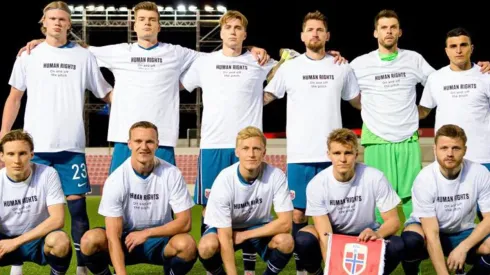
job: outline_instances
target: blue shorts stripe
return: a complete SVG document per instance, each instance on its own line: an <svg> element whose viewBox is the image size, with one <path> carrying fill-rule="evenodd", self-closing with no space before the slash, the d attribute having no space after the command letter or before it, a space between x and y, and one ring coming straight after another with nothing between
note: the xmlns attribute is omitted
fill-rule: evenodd
<svg viewBox="0 0 490 275"><path fill-rule="evenodd" d="M287 176L288 186L292 196L293 200L293 204L294 208L299 209L306 209L306 188L311 179L319 173L330 166L332 162L320 162L318 163L287 163Z"/></svg>

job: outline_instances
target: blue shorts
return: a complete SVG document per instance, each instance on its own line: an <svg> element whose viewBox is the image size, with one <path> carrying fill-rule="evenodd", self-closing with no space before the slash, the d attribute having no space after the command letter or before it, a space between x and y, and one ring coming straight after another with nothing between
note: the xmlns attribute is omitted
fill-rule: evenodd
<svg viewBox="0 0 490 275"><path fill-rule="evenodd" d="M490 163L482 163L483 167L484 165L490 172Z"/></svg>
<svg viewBox="0 0 490 275"><path fill-rule="evenodd" d="M91 191L90 181L89 180L85 154L81 153L62 151L63 152L47 153L35 153L32 159L33 162L54 167L59 174L63 191L65 196L72 195L83 195Z"/></svg>
<svg viewBox="0 0 490 275"><path fill-rule="evenodd" d="M333 163L329 162L320 162L316 163L287 163L287 177L288 185L293 203L294 208L299 209L306 209L306 188L311 179L315 176L320 172L329 167Z"/></svg>
<svg viewBox="0 0 490 275"><path fill-rule="evenodd" d="M268 246L268 245L272 239L272 237L265 237L261 238L258 238L250 239L239 245L235 245L234 247L235 251L242 249L245 243L248 242L254 247L255 251L259 254L263 261L267 261L270 256L270 254L272 251ZM204 236L208 234L213 234L211 233L217 234L217 228L213 227L208 227L205 231L202 236ZM260 227L264 226L264 224L259 224L261 225L257 225L245 228L237 229L233 229L233 231L242 231L251 230Z"/></svg>
<svg viewBox="0 0 490 275"><path fill-rule="evenodd" d="M224 169L234 164L239 161L235 154L235 149L201 149L198 161L198 165L196 181L194 193L194 202L199 205L206 205L214 181L220 172Z"/></svg>
<svg viewBox="0 0 490 275"><path fill-rule="evenodd" d="M47 265L47 261L44 252L44 237L24 244L17 249L12 252L5 255L0 259L0 266L20 265L24 262L32 262L42 266ZM0 240L9 239L13 238L0 233Z"/></svg>
<svg viewBox="0 0 490 275"><path fill-rule="evenodd" d="M164 250L169 241L170 237L158 237L148 238L147 241L140 245L135 247L132 252L129 252L125 244L125 238L132 232L123 232L121 239L123 250L125 257L125 264L127 265L142 264L140 263L159 265L163 266L164 262Z"/></svg>
<svg viewBox="0 0 490 275"><path fill-rule="evenodd" d="M120 143L118 142L114 144L114 149L112 157L111 162L109 173L110 174L116 169L125 161L131 156L131 151L130 151L127 143ZM176 165L174 148L167 146L159 146L155 154L155 156L164 160L175 166Z"/></svg>

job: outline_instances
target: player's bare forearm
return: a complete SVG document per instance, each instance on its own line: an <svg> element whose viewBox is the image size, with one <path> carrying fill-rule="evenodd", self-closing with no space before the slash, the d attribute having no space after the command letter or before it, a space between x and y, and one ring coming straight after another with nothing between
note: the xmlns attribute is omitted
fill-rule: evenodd
<svg viewBox="0 0 490 275"><path fill-rule="evenodd" d="M377 231L377 233L381 236L379 237L385 238L389 236L395 235L400 228L400 222L396 206L395 208L392 209L383 213L381 213L381 216L384 222L383 223Z"/></svg>
<svg viewBox="0 0 490 275"><path fill-rule="evenodd" d="M218 236L220 247L220 251L222 259L223 264L227 275L237 275L237 272L235 260L235 254L233 242L233 233L231 228L218 228Z"/></svg>
<svg viewBox="0 0 490 275"><path fill-rule="evenodd" d="M190 209L175 214L175 219L172 221L164 225L156 227L145 229L148 231L149 237L162 237L173 236L178 234L190 232L192 223L191 216L191 211Z"/></svg>
<svg viewBox="0 0 490 275"><path fill-rule="evenodd" d="M427 250L437 275L449 275L444 256L439 236L439 228L438 223L435 217L430 218L422 218L421 221L423 230L426 236L427 242Z"/></svg>
<svg viewBox="0 0 490 275"><path fill-rule="evenodd" d="M322 215L324 216L313 216L314 226L319 236L319 241L322 254L322 256L325 263L326 260L327 246L326 246L328 239L328 235L326 234L330 234L333 232L330 221L327 215Z"/></svg>
<svg viewBox="0 0 490 275"><path fill-rule="evenodd" d="M31 230L17 237L16 240L19 246L34 240L44 237L52 231L60 229L64 227L64 210L65 212L64 204L55 204L57 205L52 205L48 207L49 214L50 216L45 220L37 226Z"/></svg>
<svg viewBox="0 0 490 275"><path fill-rule="evenodd" d="M268 104L276 99L277 99L277 97L271 93L269 92L264 92L263 100L264 102L263 101L264 106Z"/></svg>
<svg viewBox="0 0 490 275"><path fill-rule="evenodd" d="M468 251L479 243L489 234L490 234L490 213L482 213L483 217L483 220L479 223L476 226L470 235L457 246L462 246L467 253Z"/></svg>
<svg viewBox="0 0 490 275"><path fill-rule="evenodd" d="M117 275L121 274L126 275L125 264L125 260L123 251L122 247L121 238L123 226L123 221L122 217L106 217L105 219L106 229L106 233L108 241L108 247L111 261Z"/></svg>
<svg viewBox="0 0 490 275"><path fill-rule="evenodd" d="M430 114L431 110L432 109L428 108L418 105L419 120L424 119Z"/></svg>
<svg viewBox="0 0 490 275"><path fill-rule="evenodd" d="M23 92L13 87L12 87L9 95L5 103L3 112L1 130L1 134L0 138L2 138L6 133L10 131L18 115L19 110L21 105L21 101L23 94Z"/></svg>
<svg viewBox="0 0 490 275"><path fill-rule="evenodd" d="M270 237L283 233L290 233L292 225L292 210L287 212L280 212L276 213L278 218L268 223L263 226L250 230L244 232L246 240L255 238Z"/></svg>

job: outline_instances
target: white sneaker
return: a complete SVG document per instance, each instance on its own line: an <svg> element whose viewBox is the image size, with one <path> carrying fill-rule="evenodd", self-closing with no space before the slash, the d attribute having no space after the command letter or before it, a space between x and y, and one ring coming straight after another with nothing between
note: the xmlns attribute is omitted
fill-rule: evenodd
<svg viewBox="0 0 490 275"><path fill-rule="evenodd" d="M22 275L23 270L23 266L21 265L12 265L10 271L10 275Z"/></svg>
<svg viewBox="0 0 490 275"><path fill-rule="evenodd" d="M88 268L85 266L77 266L76 275L86 275L90 274L88 272Z"/></svg>
<svg viewBox="0 0 490 275"><path fill-rule="evenodd" d="M300 271L296 271L296 275L308 275L307 271L306 270L302 270Z"/></svg>

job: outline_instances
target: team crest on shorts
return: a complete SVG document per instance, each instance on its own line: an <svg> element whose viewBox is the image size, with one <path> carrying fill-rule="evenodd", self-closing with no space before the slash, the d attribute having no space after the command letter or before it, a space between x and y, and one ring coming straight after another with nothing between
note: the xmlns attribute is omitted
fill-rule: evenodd
<svg viewBox="0 0 490 275"><path fill-rule="evenodd" d="M294 190L290 190L290 196L291 200L294 200L295 198L295 191Z"/></svg>
<svg viewBox="0 0 490 275"><path fill-rule="evenodd" d="M368 250L367 246L355 243L346 243L344 250L344 254L342 264L344 270L347 274L352 275L356 275L360 274L365 270Z"/></svg>
<svg viewBox="0 0 490 275"><path fill-rule="evenodd" d="M208 199L210 195L211 189L205 189L205 197Z"/></svg>

